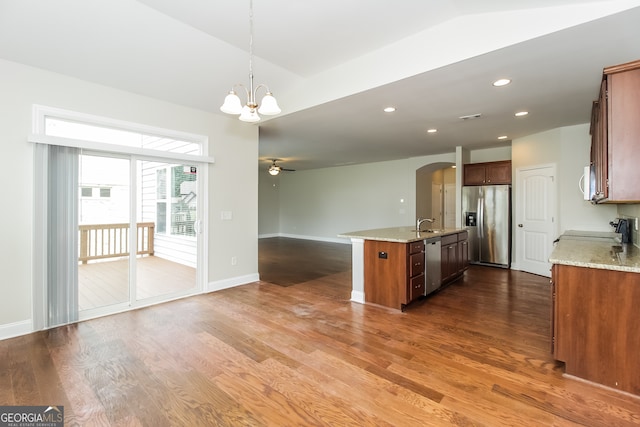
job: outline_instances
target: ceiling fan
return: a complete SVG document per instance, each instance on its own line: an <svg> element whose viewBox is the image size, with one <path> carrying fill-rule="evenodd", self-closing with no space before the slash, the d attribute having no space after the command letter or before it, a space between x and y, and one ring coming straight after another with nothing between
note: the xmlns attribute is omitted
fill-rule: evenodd
<svg viewBox="0 0 640 427"><path fill-rule="evenodd" d="M296 170L292 169L289 169L283 168L275 163L280 159L268 159L272 161L272 163L269 168L268 170L269 174L274 176L278 175L281 171L290 171L292 172Z"/></svg>

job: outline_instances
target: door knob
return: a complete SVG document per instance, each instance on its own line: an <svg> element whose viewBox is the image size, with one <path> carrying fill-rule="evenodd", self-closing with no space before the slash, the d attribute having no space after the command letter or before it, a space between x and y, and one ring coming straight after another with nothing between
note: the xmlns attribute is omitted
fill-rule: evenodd
<svg viewBox="0 0 640 427"><path fill-rule="evenodd" d="M518 227L522 228L523 226L523 224L518 224Z"/></svg>

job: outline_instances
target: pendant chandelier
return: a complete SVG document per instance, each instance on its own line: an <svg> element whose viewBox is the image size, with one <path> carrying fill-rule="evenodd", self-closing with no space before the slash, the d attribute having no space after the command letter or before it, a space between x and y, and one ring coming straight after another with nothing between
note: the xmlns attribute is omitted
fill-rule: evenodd
<svg viewBox="0 0 640 427"><path fill-rule="evenodd" d="M266 85L260 84L254 88L253 63L253 0L249 0L249 18L250 32L249 55L249 75L250 83L249 88L241 84L235 84L229 93L225 98L224 103L219 109L226 114L239 115L239 120L246 122L256 122L260 121L260 117L258 113L266 115L275 115L281 112L276 100ZM243 107L240 100L234 89L237 87L241 87L245 90L247 98L246 104ZM261 88L267 92L259 105L256 101L257 90Z"/></svg>

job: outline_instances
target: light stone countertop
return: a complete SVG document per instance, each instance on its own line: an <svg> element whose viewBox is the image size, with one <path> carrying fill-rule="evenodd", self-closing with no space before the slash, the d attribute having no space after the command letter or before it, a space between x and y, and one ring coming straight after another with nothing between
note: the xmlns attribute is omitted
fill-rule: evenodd
<svg viewBox="0 0 640 427"><path fill-rule="evenodd" d="M420 232L415 232L415 226L407 226L405 227L395 227L376 229L357 231L340 234L338 237L347 238L357 238L365 240L371 240L404 243L409 243L415 241L439 237L464 231L467 229L456 229L454 228L438 230L431 232L424 231ZM423 230L428 230L428 227L423 226Z"/></svg>
<svg viewBox="0 0 640 427"><path fill-rule="evenodd" d="M550 257L549 262L556 264L570 265L574 266L640 273L640 249L632 244L621 244L618 233L566 231L561 237Z"/></svg>

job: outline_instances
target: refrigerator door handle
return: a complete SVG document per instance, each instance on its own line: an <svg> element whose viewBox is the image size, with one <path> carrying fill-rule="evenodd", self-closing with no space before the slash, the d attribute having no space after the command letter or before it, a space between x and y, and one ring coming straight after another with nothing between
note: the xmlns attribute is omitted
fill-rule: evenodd
<svg viewBox="0 0 640 427"><path fill-rule="evenodd" d="M479 197L481 198L478 198L477 207L478 216L477 220L478 236L482 238L484 237L484 205L483 198Z"/></svg>

